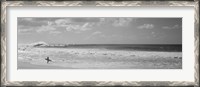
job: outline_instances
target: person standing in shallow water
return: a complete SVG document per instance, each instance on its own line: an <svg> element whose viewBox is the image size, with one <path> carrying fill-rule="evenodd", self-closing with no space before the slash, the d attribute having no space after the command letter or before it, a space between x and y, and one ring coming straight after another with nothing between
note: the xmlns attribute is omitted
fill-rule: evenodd
<svg viewBox="0 0 200 87"><path fill-rule="evenodd" d="M53 60L48 59L50 58L48 57L45 59L47 62L48 63Z"/></svg>

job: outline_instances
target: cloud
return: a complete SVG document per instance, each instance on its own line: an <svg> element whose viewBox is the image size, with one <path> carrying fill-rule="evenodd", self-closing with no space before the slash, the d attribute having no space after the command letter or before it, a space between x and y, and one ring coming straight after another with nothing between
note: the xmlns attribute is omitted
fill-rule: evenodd
<svg viewBox="0 0 200 87"><path fill-rule="evenodd" d="M24 19L22 20L31 21L34 19L32 18L27 17L28 18L24 17L26 18L22 18Z"/></svg>
<svg viewBox="0 0 200 87"><path fill-rule="evenodd" d="M93 21L95 21L93 20L92 19L94 18L68 18L66 19L59 19L55 20L55 26L64 28L65 30L66 28L66 31L78 33L85 31L91 30L92 28L95 24ZM90 21L90 20L92 20L92 21Z"/></svg>
<svg viewBox="0 0 200 87"><path fill-rule="evenodd" d="M34 31L33 30L31 27L29 27L21 25L18 25L17 28L18 33L21 34L29 34Z"/></svg>
<svg viewBox="0 0 200 87"><path fill-rule="evenodd" d="M77 25L73 25L69 24L70 25L66 25L66 31L70 31L79 30L77 29L81 26Z"/></svg>
<svg viewBox="0 0 200 87"><path fill-rule="evenodd" d="M32 30L30 29L19 29L18 32L18 34L31 34Z"/></svg>
<svg viewBox="0 0 200 87"><path fill-rule="evenodd" d="M66 27L66 31L71 31L78 32L91 30L94 24L92 23L86 22L88 23L78 24L71 24L64 26Z"/></svg>
<svg viewBox="0 0 200 87"><path fill-rule="evenodd" d="M82 17L78 18L74 18L70 20L77 23L86 22L93 22L91 23L99 22L99 18L93 17Z"/></svg>
<svg viewBox="0 0 200 87"><path fill-rule="evenodd" d="M132 20L132 18L117 18L113 21L112 25L116 27L121 27L129 25L129 24Z"/></svg>
<svg viewBox="0 0 200 87"><path fill-rule="evenodd" d="M97 35L103 33L99 31L95 31L97 32L93 32L92 35Z"/></svg>
<svg viewBox="0 0 200 87"><path fill-rule="evenodd" d="M181 29L181 26L177 25L173 25L175 26L163 26L162 29Z"/></svg>
<svg viewBox="0 0 200 87"><path fill-rule="evenodd" d="M60 29L65 29L67 31L76 32L74 33L79 33L83 31L91 30L94 24L95 23L85 22L87 23L83 22L85 23L82 22L78 23L71 20L73 19L69 18L67 19L57 19L53 21L45 21L46 23L46 25L43 25L38 28L37 29L36 31L40 33L41 32L45 32L52 31Z"/></svg>
<svg viewBox="0 0 200 87"><path fill-rule="evenodd" d="M96 24L97 26L101 26L102 25L107 23L105 22L109 22L105 19L107 18L99 18L99 20Z"/></svg>
<svg viewBox="0 0 200 87"><path fill-rule="evenodd" d="M35 31L39 33L43 32L56 31L54 30L60 31L57 29L63 29L67 31L71 31L77 33L79 33L85 31L91 30L95 24L94 21L95 23L97 19L94 20L92 19L91 18L92 21L86 22L88 21L80 21L87 18L85 18L79 19L75 21L74 20L78 18L18 18L18 26L21 26L31 28ZM24 32L29 30L19 30L19 32ZM90 20L90 19L88 19L86 20Z"/></svg>
<svg viewBox="0 0 200 87"><path fill-rule="evenodd" d="M59 20L55 20L55 24L59 26L65 26L70 23L72 23L70 19L57 19Z"/></svg>
<svg viewBox="0 0 200 87"><path fill-rule="evenodd" d="M50 26L54 24L53 22L49 21L47 21L48 26Z"/></svg>
<svg viewBox="0 0 200 87"><path fill-rule="evenodd" d="M58 31L50 31L49 34L60 34L62 32Z"/></svg>
<svg viewBox="0 0 200 87"><path fill-rule="evenodd" d="M93 27L98 27L106 25L111 26L117 27L121 27L129 25L133 20L133 18L91 18L87 17L85 18L18 18L18 26L25 26L33 29L33 31L35 31L39 33L44 32L57 31L61 31L57 29L61 29L69 32L80 33L86 31L88 31L96 28ZM29 30L27 30L22 30L18 32L25 32Z"/></svg>
<svg viewBox="0 0 200 87"><path fill-rule="evenodd" d="M111 25L115 27L122 27L127 26L133 21L135 21L135 19L131 18L99 18L99 22L96 23L96 25L100 26L104 25L108 24L106 25Z"/></svg>
<svg viewBox="0 0 200 87"><path fill-rule="evenodd" d="M93 28L94 23L90 23L88 22L84 24L83 24L80 29L82 31L91 30L92 26Z"/></svg>
<svg viewBox="0 0 200 87"><path fill-rule="evenodd" d="M152 24L143 24L143 25L136 27L139 29L153 29L154 27L154 25Z"/></svg>
<svg viewBox="0 0 200 87"><path fill-rule="evenodd" d="M35 21L36 18L28 18L24 17L26 18L22 17L18 17L20 18L17 18L17 22L18 26L22 26L35 27L44 25L46 23L43 21Z"/></svg>
<svg viewBox="0 0 200 87"><path fill-rule="evenodd" d="M21 33L25 33L33 30L29 29L19 29L18 32Z"/></svg>
<svg viewBox="0 0 200 87"><path fill-rule="evenodd" d="M149 35L145 37L148 39L161 39L163 35L162 33L152 31L150 34L150 37Z"/></svg>
<svg viewBox="0 0 200 87"><path fill-rule="evenodd" d="M93 33L84 39L88 40L86 39L91 39L95 37L93 36L98 36L96 35L101 36L105 36L101 33L103 32L97 31L93 32Z"/></svg>
<svg viewBox="0 0 200 87"><path fill-rule="evenodd" d="M153 37L157 37L156 33L155 32L151 32L151 34Z"/></svg>
<svg viewBox="0 0 200 87"><path fill-rule="evenodd" d="M103 34L103 33L99 31L96 31L92 33L92 34L85 38L85 40L94 39L96 38L101 39L106 39L104 40L109 39L124 39L128 37L125 37L122 35L113 34L109 35Z"/></svg>
<svg viewBox="0 0 200 87"><path fill-rule="evenodd" d="M57 30L53 27L49 26L43 26L39 27L36 31L39 33L43 32Z"/></svg>

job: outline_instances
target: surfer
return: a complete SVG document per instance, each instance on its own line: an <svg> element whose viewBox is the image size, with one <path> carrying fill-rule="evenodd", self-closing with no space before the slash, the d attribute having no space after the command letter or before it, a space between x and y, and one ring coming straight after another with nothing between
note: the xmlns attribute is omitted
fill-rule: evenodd
<svg viewBox="0 0 200 87"><path fill-rule="evenodd" d="M53 60L49 59L49 57L48 57L45 59L47 62L48 63Z"/></svg>

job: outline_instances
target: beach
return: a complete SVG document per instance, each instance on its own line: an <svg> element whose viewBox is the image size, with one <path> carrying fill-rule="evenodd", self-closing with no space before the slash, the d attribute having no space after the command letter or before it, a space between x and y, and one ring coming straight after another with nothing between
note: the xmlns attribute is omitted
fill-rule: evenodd
<svg viewBox="0 0 200 87"><path fill-rule="evenodd" d="M28 47L30 48L22 49L18 49L18 69L182 69L182 52L177 52L147 51L127 50L111 50L105 49L85 48L54 48L34 47ZM49 57L52 60L48 64L45 58Z"/></svg>

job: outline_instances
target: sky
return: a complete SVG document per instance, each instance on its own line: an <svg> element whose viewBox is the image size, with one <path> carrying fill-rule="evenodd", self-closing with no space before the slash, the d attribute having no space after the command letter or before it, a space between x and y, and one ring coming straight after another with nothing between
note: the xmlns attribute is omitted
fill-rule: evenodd
<svg viewBox="0 0 200 87"><path fill-rule="evenodd" d="M56 18L54 17L18 17L17 21L18 25L17 27L18 33L17 37L18 41L19 44L23 44L39 42L45 42L49 44L182 44L182 18L146 18L124 17L70 17L60 17Z"/></svg>

